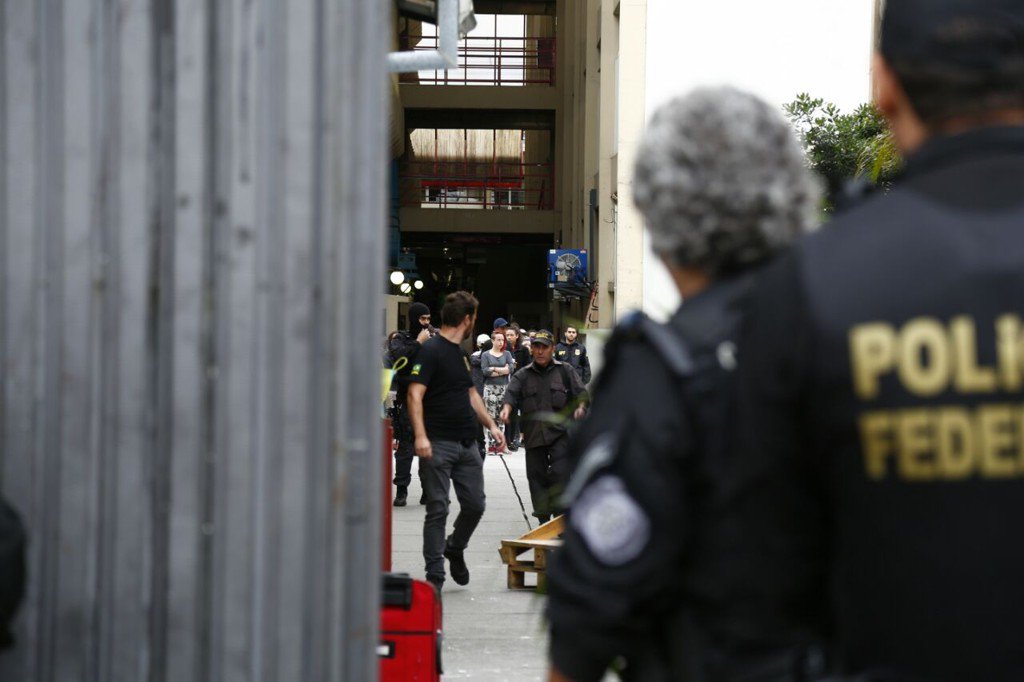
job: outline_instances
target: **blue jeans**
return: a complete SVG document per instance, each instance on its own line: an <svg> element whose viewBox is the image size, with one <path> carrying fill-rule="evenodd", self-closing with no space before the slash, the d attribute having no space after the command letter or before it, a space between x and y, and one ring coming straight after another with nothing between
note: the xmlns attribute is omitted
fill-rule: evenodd
<svg viewBox="0 0 1024 682"><path fill-rule="evenodd" d="M465 549L485 510L485 497L483 481L483 463L474 438L462 442L431 440L433 457L429 460L420 460L420 470L427 500L423 536L423 552L427 577L442 582L446 576L443 553L446 545L445 532L450 502L450 486L453 482L460 508L448 546L457 551Z"/></svg>

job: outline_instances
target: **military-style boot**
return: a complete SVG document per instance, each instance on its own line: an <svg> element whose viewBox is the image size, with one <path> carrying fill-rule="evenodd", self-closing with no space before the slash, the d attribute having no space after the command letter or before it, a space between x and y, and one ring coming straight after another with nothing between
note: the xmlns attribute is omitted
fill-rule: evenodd
<svg viewBox="0 0 1024 682"><path fill-rule="evenodd" d="M408 486L397 485L397 490L395 498L393 504L396 507L403 507L407 505L407 500Z"/></svg>

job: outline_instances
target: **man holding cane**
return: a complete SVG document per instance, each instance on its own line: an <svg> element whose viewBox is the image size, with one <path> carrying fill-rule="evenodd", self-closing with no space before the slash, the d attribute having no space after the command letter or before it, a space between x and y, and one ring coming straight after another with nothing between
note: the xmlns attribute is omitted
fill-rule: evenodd
<svg viewBox="0 0 1024 682"><path fill-rule="evenodd" d="M539 330L531 347L533 362L514 374L506 390L500 417L504 423L508 424L513 410L520 409L522 413L522 431L526 448L527 475L535 518L542 524L561 512L558 499L569 477L570 461L568 454L568 417L559 413L571 410L574 419L581 419L585 413L586 390L572 366L553 359L554 337L550 331Z"/></svg>

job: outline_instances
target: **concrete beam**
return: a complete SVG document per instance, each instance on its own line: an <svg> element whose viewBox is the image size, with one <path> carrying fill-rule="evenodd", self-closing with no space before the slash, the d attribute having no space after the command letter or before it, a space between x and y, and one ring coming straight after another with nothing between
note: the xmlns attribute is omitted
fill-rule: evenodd
<svg viewBox="0 0 1024 682"><path fill-rule="evenodd" d="M474 6L476 14L502 14L525 15L545 15L554 16L556 9L556 0L475 0Z"/></svg>
<svg viewBox="0 0 1024 682"><path fill-rule="evenodd" d="M477 129L538 130L554 131L555 126L555 112L547 110L530 110L510 109L498 110L476 109L418 109L406 108L405 113L405 125L407 129L425 128L430 129Z"/></svg>
<svg viewBox="0 0 1024 682"><path fill-rule="evenodd" d="M553 110L557 108L560 95L558 88L545 85L535 85L519 87L497 86L431 85L408 84L404 83L400 85L402 103L408 109L475 109L498 110L506 109L517 110Z"/></svg>
<svg viewBox="0 0 1024 682"><path fill-rule="evenodd" d="M560 225L561 211L456 209L438 209L402 208L400 215L403 232L501 233L554 234Z"/></svg>

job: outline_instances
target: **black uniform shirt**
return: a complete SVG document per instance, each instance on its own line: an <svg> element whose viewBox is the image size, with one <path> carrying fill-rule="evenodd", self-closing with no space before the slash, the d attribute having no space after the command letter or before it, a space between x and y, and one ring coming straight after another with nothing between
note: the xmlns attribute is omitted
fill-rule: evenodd
<svg viewBox="0 0 1024 682"><path fill-rule="evenodd" d="M931 142L910 159L904 181L890 195L872 200L835 220L774 266L759 289L741 363L740 402L748 447L738 449L736 511L746 532L748 633L759 632L762 641L815 634L833 641L843 671L881 670L924 680L1024 680L1024 550L1020 522L1024 517L1024 128L984 130Z"/></svg>
<svg viewBox="0 0 1024 682"><path fill-rule="evenodd" d="M570 344L561 341L556 347L555 352L556 359L569 365L574 369L584 384L590 383L591 375L591 370L586 348L577 341Z"/></svg>
<svg viewBox="0 0 1024 682"><path fill-rule="evenodd" d="M567 433L567 422L572 419L572 412L580 399L586 400L586 391L579 378L568 365L553 360L544 367L531 363L514 374L505 392L504 403L511 405L513 409L520 409L522 413L522 430L527 448L537 448L549 445Z"/></svg>
<svg viewBox="0 0 1024 682"><path fill-rule="evenodd" d="M423 401L424 422L428 437L432 440L458 441L476 439L479 429L478 422L470 401L469 390L474 387L469 361L460 346L449 341L441 335L436 335L423 344L410 371L410 382L427 385Z"/></svg>

